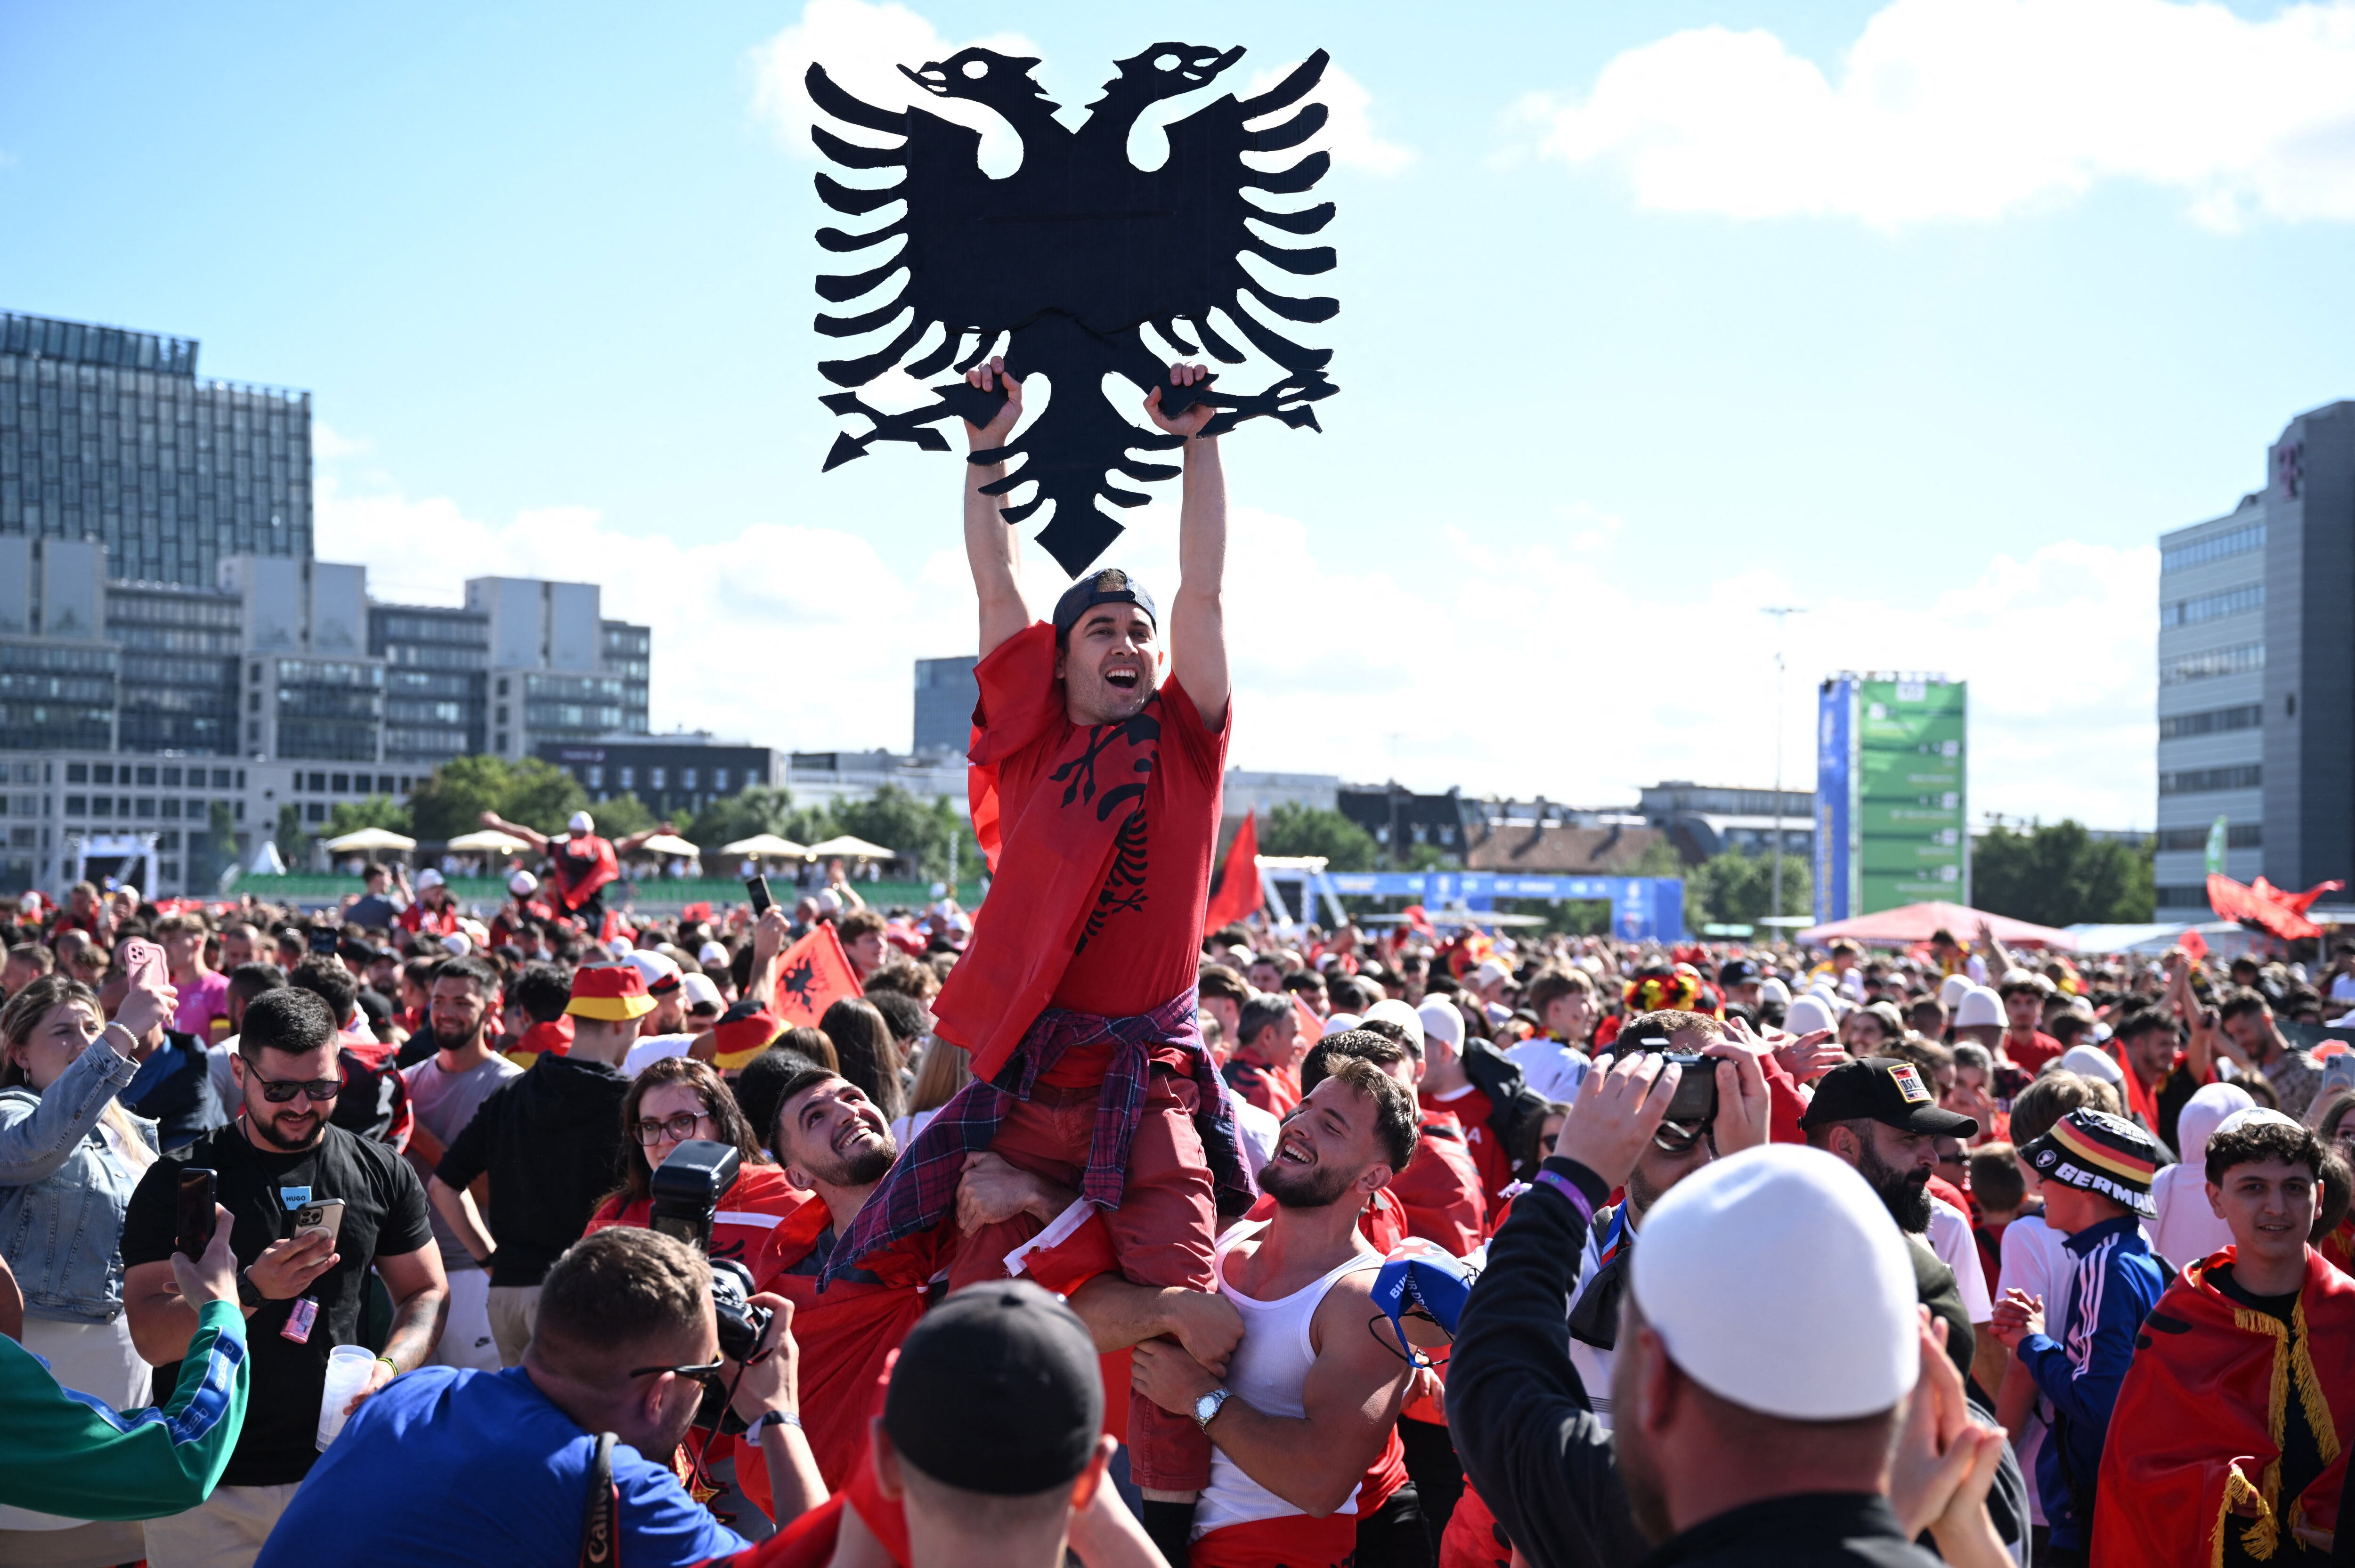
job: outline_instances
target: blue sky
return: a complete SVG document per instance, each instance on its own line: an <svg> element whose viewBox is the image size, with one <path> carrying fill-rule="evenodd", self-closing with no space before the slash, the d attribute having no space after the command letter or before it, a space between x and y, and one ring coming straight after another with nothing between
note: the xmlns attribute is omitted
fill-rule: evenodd
<svg viewBox="0 0 2355 1568"><path fill-rule="evenodd" d="M1610 804L1661 775L1764 783L1774 753L1771 603L1791 604L1788 775L1805 771L1808 683L1837 667L1935 668L1973 679L1974 807L2149 823L2157 532L2223 511L2261 479L2264 443L2299 410L2354 393L2355 7L2185 6L2157 0L1897 0L1896 5L1191 5L1179 37L1250 49L1236 80L1332 49L1338 298L1323 435L1252 425L1229 441L1240 763ZM909 659L969 646L951 460L896 447L821 477L836 421L816 404L816 204L792 82L809 56L868 82L891 55L1010 33L1028 41L1050 95L1083 105L1114 60L1165 35L1132 6L816 4L680 7L6 7L0 34L0 306L199 336L207 374L311 389L319 422L322 553L368 561L379 597L453 600L464 575L517 570L601 581L610 609L656 626L655 717L799 748L906 744ZM1173 519L1156 505L1112 558L1170 574Z"/></svg>

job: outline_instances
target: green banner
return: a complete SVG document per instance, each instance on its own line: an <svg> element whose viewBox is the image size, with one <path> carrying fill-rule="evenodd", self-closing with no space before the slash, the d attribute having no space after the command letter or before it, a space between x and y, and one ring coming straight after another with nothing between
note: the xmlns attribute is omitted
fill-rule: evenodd
<svg viewBox="0 0 2355 1568"><path fill-rule="evenodd" d="M1862 914L1930 900L1967 902L1966 684L1959 681L1863 679L1856 685L1855 808L1851 830Z"/></svg>

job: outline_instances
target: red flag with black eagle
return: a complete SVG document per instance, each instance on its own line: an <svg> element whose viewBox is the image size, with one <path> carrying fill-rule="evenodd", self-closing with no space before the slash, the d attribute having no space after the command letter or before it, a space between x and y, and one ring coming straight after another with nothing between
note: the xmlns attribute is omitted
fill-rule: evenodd
<svg viewBox="0 0 2355 1568"><path fill-rule="evenodd" d="M1241 920L1263 906L1263 893L1256 863L1258 845L1254 812L1246 814L1225 857L1220 884L1210 894L1206 910L1204 928L1205 935Z"/></svg>
<svg viewBox="0 0 2355 1568"><path fill-rule="evenodd" d="M769 1009L788 1026L818 1027L821 1017L836 1000L859 997L864 990L831 923L822 923L778 956L774 993Z"/></svg>

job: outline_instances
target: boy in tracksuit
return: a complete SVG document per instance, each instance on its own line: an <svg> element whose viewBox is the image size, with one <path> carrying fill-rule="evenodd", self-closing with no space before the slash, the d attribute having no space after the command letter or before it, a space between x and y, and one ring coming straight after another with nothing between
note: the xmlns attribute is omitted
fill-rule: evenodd
<svg viewBox="0 0 2355 1568"><path fill-rule="evenodd" d="M2149 1250L2139 1220L2156 1216L2149 1190L2158 1151L2150 1135L2132 1122L2081 1107L2019 1152L2041 1182L2047 1224L2064 1233L2073 1268L2057 1340L2046 1335L2044 1301L2012 1289L1994 1309L1993 1331L2030 1371L2052 1410L2051 1437L2039 1456L2037 1485L2050 1530L2049 1552L2037 1559L2067 1566L2087 1561L2097 1476L2109 1422L2143 1322L2168 1285L2168 1269Z"/></svg>

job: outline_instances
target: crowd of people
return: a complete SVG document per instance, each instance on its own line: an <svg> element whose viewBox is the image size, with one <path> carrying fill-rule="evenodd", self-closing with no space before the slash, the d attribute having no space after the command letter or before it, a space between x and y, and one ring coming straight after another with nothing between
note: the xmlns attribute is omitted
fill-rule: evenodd
<svg viewBox="0 0 2355 1568"><path fill-rule="evenodd" d="M0 972L0 1562L203 1568L336 1563L1010 1564L1098 1568L1797 1563L2198 1564L2330 1561L2355 1426L2355 1060L2324 1025L2355 1008L2355 948L2319 967L2010 953L1983 927L1892 953L1500 934L1471 921L1204 929L1231 705L1219 604L1226 510L1209 405L1146 411L1184 453L1180 584L1167 609L1121 571L1087 576L1034 622L985 460L969 475L965 533L982 611L972 807L995 881L981 909L875 910L833 888L770 906L635 920L602 901L616 857L583 815L490 912L460 911L431 871L329 911L156 903L89 888L19 909ZM837 948L856 986L802 1024L790 952ZM1020 389L994 365L974 374L1007 409L972 439L986 459L1020 413Z"/></svg>

